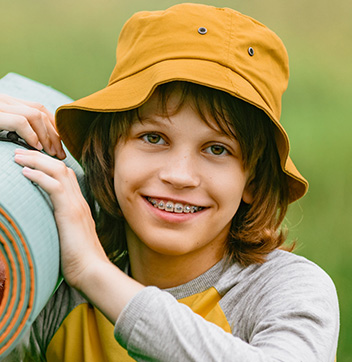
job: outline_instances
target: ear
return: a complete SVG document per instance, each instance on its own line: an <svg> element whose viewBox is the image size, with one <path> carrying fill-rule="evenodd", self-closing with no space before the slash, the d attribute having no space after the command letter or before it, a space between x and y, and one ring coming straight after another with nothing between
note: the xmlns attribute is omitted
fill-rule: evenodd
<svg viewBox="0 0 352 362"><path fill-rule="evenodd" d="M246 188L243 193L242 198L243 202L245 202L247 204L251 204L253 200L253 197L251 192Z"/></svg>
<svg viewBox="0 0 352 362"><path fill-rule="evenodd" d="M247 181L247 183L244 189L242 196L242 200L247 204L251 204L253 201L253 192L252 182Z"/></svg>

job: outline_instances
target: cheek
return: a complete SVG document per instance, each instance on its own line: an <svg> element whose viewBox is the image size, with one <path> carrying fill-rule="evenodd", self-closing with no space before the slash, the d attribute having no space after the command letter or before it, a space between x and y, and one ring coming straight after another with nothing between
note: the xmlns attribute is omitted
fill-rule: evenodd
<svg viewBox="0 0 352 362"><path fill-rule="evenodd" d="M146 181L150 176L148 173L149 168L147 167L145 162L141 162L140 157L136 157L132 152L125 152L125 150L121 150L115 157L114 178L114 184L115 194L121 207L126 204L126 201L130 200L137 190L139 190Z"/></svg>
<svg viewBox="0 0 352 362"><path fill-rule="evenodd" d="M115 165L114 178L114 186L115 194L119 203L122 208L124 206L125 200L128 195L129 183L130 177L131 179L131 174L133 170L130 170L128 166L124 163L122 163L123 167L116 167Z"/></svg>
<svg viewBox="0 0 352 362"><path fill-rule="evenodd" d="M132 170L129 170L128 163L126 163L123 159L122 154L117 155L115 152L114 180L114 186L115 194L120 205L120 207L122 207L124 203L124 199L122 196L126 194L126 190L128 187L128 181L130 176L129 176Z"/></svg>
<svg viewBox="0 0 352 362"><path fill-rule="evenodd" d="M214 198L218 200L219 206L228 213L231 218L234 216L238 208L243 197L247 178L246 177L246 172L237 170L239 172L227 172L223 174L218 174L212 177L212 189L214 193Z"/></svg>

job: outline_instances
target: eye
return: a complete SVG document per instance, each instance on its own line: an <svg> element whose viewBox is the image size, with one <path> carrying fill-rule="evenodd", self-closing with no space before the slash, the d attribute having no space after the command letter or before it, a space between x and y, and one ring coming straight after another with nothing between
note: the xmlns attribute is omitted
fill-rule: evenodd
<svg viewBox="0 0 352 362"><path fill-rule="evenodd" d="M145 142L152 144L165 144L165 142L161 136L157 134L153 133L150 133L143 135L142 138Z"/></svg>
<svg viewBox="0 0 352 362"><path fill-rule="evenodd" d="M206 148L206 150L207 152L217 156L228 154L230 154L229 153L225 147L221 145L217 144L210 146Z"/></svg>

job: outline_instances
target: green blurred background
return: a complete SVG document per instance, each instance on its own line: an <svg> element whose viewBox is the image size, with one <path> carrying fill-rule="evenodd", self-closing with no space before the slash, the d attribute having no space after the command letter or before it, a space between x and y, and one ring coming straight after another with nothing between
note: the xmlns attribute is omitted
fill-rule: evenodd
<svg viewBox="0 0 352 362"><path fill-rule="evenodd" d="M352 130L351 117L352 45L352 1L304 0L287 1L279 0L219 0L201 2L214 5L231 7L251 16L267 25L281 37L287 47L290 58L291 77L289 87L284 97L282 122L290 136L292 157L301 172L310 182L309 192L302 200L292 206L286 221L290 229L290 239L297 239L298 245L296 252L311 259L328 272L335 282L339 296L341 312L341 327L338 352L338 362L352 361L352 345L351 341L352 323L352 287L352 264L350 259L352 255L352 193L348 191L351 186L352 170L350 163L352 152L350 139ZM143 1L93 0L0 0L0 78L9 72L16 72L51 86L74 98L82 97L105 86L114 65L116 40L123 24L135 11L163 9L180 2L155 0Z"/></svg>

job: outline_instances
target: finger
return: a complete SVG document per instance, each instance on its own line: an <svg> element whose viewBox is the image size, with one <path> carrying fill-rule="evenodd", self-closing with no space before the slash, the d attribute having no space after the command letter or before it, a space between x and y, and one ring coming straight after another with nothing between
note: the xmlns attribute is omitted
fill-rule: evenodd
<svg viewBox="0 0 352 362"><path fill-rule="evenodd" d="M47 131L52 144L51 148L53 151L54 155L56 155L61 160L66 158L66 154L63 148L61 139L59 135L57 134L56 129L53 128L55 127L48 127Z"/></svg>
<svg viewBox="0 0 352 362"><path fill-rule="evenodd" d="M44 149L46 152L53 156L56 156L60 159L64 159L66 156L65 152L62 146L61 139L56 130L53 115L45 109L45 107L35 103L27 102L36 106L37 108L30 108L29 120L34 130L38 135L39 140L43 143Z"/></svg>
<svg viewBox="0 0 352 362"><path fill-rule="evenodd" d="M22 138L31 146L39 150L44 149L38 138L37 134L35 133L25 117L20 115L1 113L0 111L0 128L9 131L14 131Z"/></svg>
<svg viewBox="0 0 352 362"><path fill-rule="evenodd" d="M15 149L15 161L22 166L30 168L44 173L50 177L60 182L60 184L64 186L66 190L71 190L69 191L72 196L81 194L79 185L75 174L73 170L65 165L65 163L59 160L38 152L21 149ZM44 183L43 187L49 194L53 191L50 189L47 190ZM61 197L63 190L59 190ZM32 180L35 182L37 180ZM41 186L43 185L37 183Z"/></svg>
<svg viewBox="0 0 352 362"><path fill-rule="evenodd" d="M48 118L48 119L55 130L56 130L54 115L43 105L41 103L33 102L28 101L24 100L23 103L30 107L38 109L41 112L45 114Z"/></svg>
<svg viewBox="0 0 352 362"><path fill-rule="evenodd" d="M15 114L23 116L27 121L30 125L33 130L37 135L44 148L45 151L53 156L53 152L51 149L51 141L47 132L47 126L44 118L42 113L38 110L27 106L22 104L18 105L1 105L0 110L1 111L7 114ZM23 123L17 126L23 127L24 125ZM20 132L20 128L16 130Z"/></svg>
<svg viewBox="0 0 352 362"><path fill-rule="evenodd" d="M0 94L0 102L5 104L12 105L26 105L32 108L35 108L42 112L46 114L49 120L55 129L56 129L55 125L54 116L49 110L47 110L45 106L40 103L36 102L33 102L16 98L16 97L9 96L5 94Z"/></svg>
<svg viewBox="0 0 352 362"><path fill-rule="evenodd" d="M39 152L22 149L15 149L15 161L22 166L30 167L30 168L42 171L50 176L58 179L58 180L64 177L68 169L66 165L61 161Z"/></svg>
<svg viewBox="0 0 352 362"><path fill-rule="evenodd" d="M35 169L25 166L22 171L23 175L30 180L35 183L45 191L49 196L52 202L54 211L56 216L59 215L59 217L73 221L75 217L79 214L77 211L72 211L72 209L77 210L77 198L76 194L72 188L72 183L69 178L63 181L49 175L41 170Z"/></svg>
<svg viewBox="0 0 352 362"><path fill-rule="evenodd" d="M22 101L20 99L10 96L6 94L0 94L0 103L3 104L12 104L21 103Z"/></svg>
<svg viewBox="0 0 352 362"><path fill-rule="evenodd" d="M64 215L68 213L68 207L72 210L74 201L76 206L80 206L84 200L79 187L76 176L73 170L69 168L61 161L35 151L31 151L20 149L15 150L15 161L24 167L23 174L32 181L36 183L48 193L53 203L55 211ZM69 213L74 216L75 213Z"/></svg>
<svg viewBox="0 0 352 362"><path fill-rule="evenodd" d="M36 133L38 138L40 142L43 146L45 151L49 154L53 156L57 155L61 159L66 157L65 153L62 147L60 138L51 122L46 113L41 112L39 109L35 108L22 104L0 104L0 115L9 114L16 114L25 117L31 128ZM20 135L22 132L20 127L25 127L24 122L19 123L21 124L16 124L16 132ZM29 140L21 135L29 144Z"/></svg>
<svg viewBox="0 0 352 362"><path fill-rule="evenodd" d="M24 166L23 170L22 171L23 175L25 176L33 182L37 184L51 196L56 194L57 193L62 193L63 189L59 181L52 177L48 175L44 172L40 170L29 168L31 167Z"/></svg>

